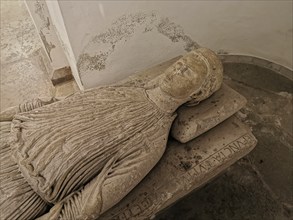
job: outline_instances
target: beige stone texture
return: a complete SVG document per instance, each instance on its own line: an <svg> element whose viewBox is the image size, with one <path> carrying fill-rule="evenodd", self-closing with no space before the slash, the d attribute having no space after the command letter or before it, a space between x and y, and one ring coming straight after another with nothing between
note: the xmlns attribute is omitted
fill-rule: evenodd
<svg viewBox="0 0 293 220"><path fill-rule="evenodd" d="M21 105L11 111L1 112L0 118L8 118L10 112L13 117L11 128L11 136L0 149L7 152L5 163L10 166L13 172L1 167L1 174L8 182L2 186L1 196L8 201L15 201L16 207L4 202L0 208L4 213L4 219L13 216L17 218L32 217L42 214L44 206L40 202L46 202L54 205L47 214L43 215L40 219L95 219L116 204L134 188L148 173L160 159L165 150L171 125L176 115L175 110L184 103L192 101L200 101L210 96L220 87L223 77L223 71L221 63L217 56L210 49L200 48L187 54L166 69L161 77L157 78L153 88L149 88L122 86L110 86L100 87L77 93L52 104L38 100ZM32 206L28 207L27 201L38 201ZM17 179L12 181L12 174L18 175ZM19 191L22 186L29 189L24 191ZM13 211L18 206L18 212ZM9 187L11 180L13 185Z"/></svg>
<svg viewBox="0 0 293 220"><path fill-rule="evenodd" d="M44 97L53 97L55 90L49 78L50 73L52 70L49 60L42 46L40 39L30 16L23 1L19 0L14 1L1 1L0 14L1 18L0 43L0 60L1 64L0 71L0 111L27 101L30 101L35 98Z"/></svg>
<svg viewBox="0 0 293 220"><path fill-rule="evenodd" d="M182 143L185 143L193 139L212 128L218 124L222 122L231 116L243 107L244 107L247 101L244 97L234 90L227 86L228 85L223 84L220 90L219 90L208 99L204 100L200 105L196 106L181 106L177 111L178 115L173 124L171 130L171 134L174 138Z"/></svg>
<svg viewBox="0 0 293 220"><path fill-rule="evenodd" d="M57 84L63 83L67 81L73 80L73 76L71 70L71 68L67 66L66 67L55 70L54 71L52 75L52 76L51 80L54 86L59 85Z"/></svg>
<svg viewBox="0 0 293 220"><path fill-rule="evenodd" d="M172 126L171 135L177 140L183 143L185 143L202 134L231 116L243 107L244 107L247 101L243 96L223 83L221 88L216 92L209 99L205 100L199 105L192 106L184 105L177 109L177 116ZM162 77L162 75L168 68L168 67L182 57L179 56L141 72L141 73L133 75L121 81L118 85L141 87L149 88L156 87L157 80L153 80L157 77Z"/></svg>
<svg viewBox="0 0 293 220"><path fill-rule="evenodd" d="M70 80L56 85L55 88L55 96L56 98L60 98L65 97L71 95L76 92L80 91L78 87L78 86L74 80Z"/></svg>
<svg viewBox="0 0 293 220"><path fill-rule="evenodd" d="M168 146L163 157L157 165L135 189L124 198L121 202L99 218L99 220L109 220L148 219L152 218L159 212L192 191L202 186L219 174L239 159L249 153L255 146L257 142L255 138L252 134L249 128L233 116L209 131L195 139L187 143L182 144L174 140L169 140Z"/></svg>

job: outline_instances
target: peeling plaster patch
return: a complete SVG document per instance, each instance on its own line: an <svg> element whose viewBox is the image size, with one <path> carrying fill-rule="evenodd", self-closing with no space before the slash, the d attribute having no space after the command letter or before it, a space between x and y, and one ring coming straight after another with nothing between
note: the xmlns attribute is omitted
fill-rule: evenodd
<svg viewBox="0 0 293 220"><path fill-rule="evenodd" d="M39 17L42 21L44 27L48 29L50 29L50 22L49 17L46 17L45 14L46 14L44 9L44 5L43 5L44 3L38 0L37 0L34 5L35 7L35 12ZM41 28L43 28L42 26Z"/></svg>
<svg viewBox="0 0 293 220"><path fill-rule="evenodd" d="M199 48L199 45L194 41L187 35L184 32L183 28L179 25L178 25L173 22L168 19L170 18L162 18L160 22L157 26L157 28L158 32L169 38L172 42L177 42L181 41L185 42L185 48L183 48L187 51L191 51L193 49Z"/></svg>
<svg viewBox="0 0 293 220"><path fill-rule="evenodd" d="M50 29L50 24L51 26L50 21L49 17L48 16L47 19L46 26L49 31Z"/></svg>
<svg viewBox="0 0 293 220"><path fill-rule="evenodd" d="M92 41L94 43L110 43L110 44L115 46L116 43L122 40L127 40L133 35L137 28L142 26L143 25L147 28L151 28L150 25L152 25L156 19L156 15L153 13L150 15L143 13L138 13L136 14L124 15L122 16L112 23L112 27L110 28L105 32L95 37Z"/></svg>
<svg viewBox="0 0 293 220"><path fill-rule="evenodd" d="M105 69L106 65L105 66L105 62L108 56L108 53L101 53L97 55L93 56L88 55L90 54L84 53L79 58L79 60L77 64L78 68L81 69L87 68L90 70L100 70L98 71Z"/></svg>
<svg viewBox="0 0 293 220"><path fill-rule="evenodd" d="M93 71L96 70L100 71L106 68L106 63L107 59L115 50L117 44L122 44L126 42L132 38L135 34L152 32L166 36L170 40L175 43L180 42L184 42L185 45L184 48L186 51L190 51L195 48L199 48L199 45L187 35L184 32L183 28L179 25L169 20L169 18L163 17L158 17L154 12L150 13L145 13L139 12L139 13L123 15L113 22L109 28L104 32L97 35L89 42L83 50L84 52L79 56L77 64L78 70L81 76L85 74L89 71ZM101 51L98 53L92 52L94 47Z"/></svg>
<svg viewBox="0 0 293 220"><path fill-rule="evenodd" d="M53 43L52 45L52 42L48 43L45 36L41 30L40 32L40 36L44 44L46 50L51 62L52 62L51 54L50 54L52 49L56 47Z"/></svg>
<svg viewBox="0 0 293 220"><path fill-rule="evenodd" d="M34 5L35 7L35 13L39 15L39 16L42 20L46 20L45 19L43 12L43 7L40 1L38 0L37 0Z"/></svg>
<svg viewBox="0 0 293 220"><path fill-rule="evenodd" d="M109 55L114 52L116 44L120 42L125 42L131 38L136 31L140 28L144 27L144 31L146 30L151 31L154 27L153 23L157 20L155 14L135 13L137 14L124 15L120 17L111 24L113 25L104 32L98 35L93 38L85 48L85 52L89 48L93 47L93 45L100 45L106 49L97 54L92 56L86 52L80 55L77 64L78 69L81 74L88 70L96 70L100 71L106 68L106 61Z"/></svg>
<svg viewBox="0 0 293 220"><path fill-rule="evenodd" d="M50 30L50 24L51 26L50 18L46 15L48 15L48 13L45 7L44 2L37 0L36 0L34 5L35 9L35 15L36 13L39 17L41 22L41 26L39 28L40 31L39 32L40 36L45 48L49 58L52 63L51 50L55 48L57 47L51 42L47 42L49 41L45 37L51 35Z"/></svg>

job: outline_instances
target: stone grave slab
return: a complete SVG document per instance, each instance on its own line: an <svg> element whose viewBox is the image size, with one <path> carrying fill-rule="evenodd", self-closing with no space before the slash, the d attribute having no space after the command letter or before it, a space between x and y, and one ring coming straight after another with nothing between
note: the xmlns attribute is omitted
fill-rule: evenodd
<svg viewBox="0 0 293 220"><path fill-rule="evenodd" d="M222 172L231 165L251 151L256 145L257 141L248 127L241 122L234 116L232 116L212 129L198 137L186 143L180 143L173 139L169 140L168 146L164 155L160 161L155 167L142 181L136 188L132 191L119 203L111 209L102 215L99 219L125 220L128 219L148 219L152 218L159 212L192 191L200 187Z"/></svg>

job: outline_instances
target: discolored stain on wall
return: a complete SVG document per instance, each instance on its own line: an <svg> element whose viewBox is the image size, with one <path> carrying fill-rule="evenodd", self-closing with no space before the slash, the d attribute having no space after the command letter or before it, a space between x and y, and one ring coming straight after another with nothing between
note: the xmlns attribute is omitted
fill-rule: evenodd
<svg viewBox="0 0 293 220"><path fill-rule="evenodd" d="M106 61L109 55L113 53L115 49L116 44L125 42L129 40L134 34L138 28L144 27L144 31L151 31L154 27L153 23L157 20L155 14L153 13L150 15L143 13L137 13L135 14L123 15L113 22L110 28L109 28L104 32L94 37L87 45L84 50L85 52L80 55L77 64L78 69L81 74L88 70L96 70L100 71L106 68ZM86 52L88 48L94 47L98 47L100 45L107 48L94 55L90 55Z"/></svg>
<svg viewBox="0 0 293 220"><path fill-rule="evenodd" d="M162 18L157 26L157 31L167 37L173 42L177 42L182 41L186 44L185 45L184 49L187 51L191 51L191 50L199 47L199 45L187 35L184 32L183 28L179 25L169 20L169 18Z"/></svg>
<svg viewBox="0 0 293 220"><path fill-rule="evenodd" d="M89 71L100 71L106 69L108 57L114 52L117 45L119 44L123 44L131 39L137 34L145 34L151 32L165 36L173 43L184 42L184 50L189 51L200 46L197 43L184 33L184 29L180 26L166 17L159 17L155 12L147 13L139 12L134 14L125 14L114 21L108 29L104 32L94 36L84 48L82 54L78 58L77 67L81 76L85 74ZM89 52L96 48L100 52Z"/></svg>
<svg viewBox="0 0 293 220"><path fill-rule="evenodd" d="M106 65L105 62L108 56L108 55L107 51L106 53L101 53L94 56L90 56L89 54L85 53L80 56L77 64L78 68L79 69L80 69L86 66L89 70L101 70L105 69Z"/></svg>
<svg viewBox="0 0 293 220"><path fill-rule="evenodd" d="M42 2L38 0L37 0L34 5L35 9L34 13L35 12L38 15L42 22L42 26L44 26L41 28L46 28L50 30L50 21L49 17L45 16L46 14L44 7L44 2Z"/></svg>
<svg viewBox="0 0 293 220"><path fill-rule="evenodd" d="M51 62L52 62L51 53L50 55L52 48L53 50L56 46L51 42L49 43L46 38L46 37L43 33L41 29L39 33L45 48Z"/></svg>
<svg viewBox="0 0 293 220"><path fill-rule="evenodd" d="M124 15L120 17L112 23L112 26L105 32L100 34L93 38L92 42L95 43L101 42L104 43L109 43L113 46L120 41L124 40L124 41L129 39L134 33L138 27L144 26L145 28L150 30L152 29L151 27L153 24L157 19L156 15L153 13L149 15L144 13L136 13L138 14L134 14Z"/></svg>
<svg viewBox="0 0 293 220"><path fill-rule="evenodd" d="M50 28L51 24L50 19L48 16L48 12L44 2L39 0L36 0L34 3L34 13L38 16L40 20L39 33L42 41L44 45L46 51L51 62L52 62L51 51L53 49L57 47L51 42L48 42L46 35L47 37L53 34L52 33L50 30Z"/></svg>
<svg viewBox="0 0 293 220"><path fill-rule="evenodd" d="M49 16L48 18L47 16L46 25L47 29L50 30L50 24L51 26L50 21Z"/></svg>

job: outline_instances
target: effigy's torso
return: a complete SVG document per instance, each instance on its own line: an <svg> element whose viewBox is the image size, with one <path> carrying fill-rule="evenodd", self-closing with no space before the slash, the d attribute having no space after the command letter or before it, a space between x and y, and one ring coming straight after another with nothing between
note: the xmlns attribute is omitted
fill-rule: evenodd
<svg viewBox="0 0 293 220"><path fill-rule="evenodd" d="M162 153L166 145L168 132L175 116L162 111L149 99L142 88L116 87L102 87L76 94L62 101L28 112L16 115L12 127L12 135L16 138L13 147L15 158L23 175L34 190L46 201L55 203L81 187L99 174L105 165L113 156L121 154L132 148L139 151L145 150L146 155L149 147L163 148Z"/></svg>

